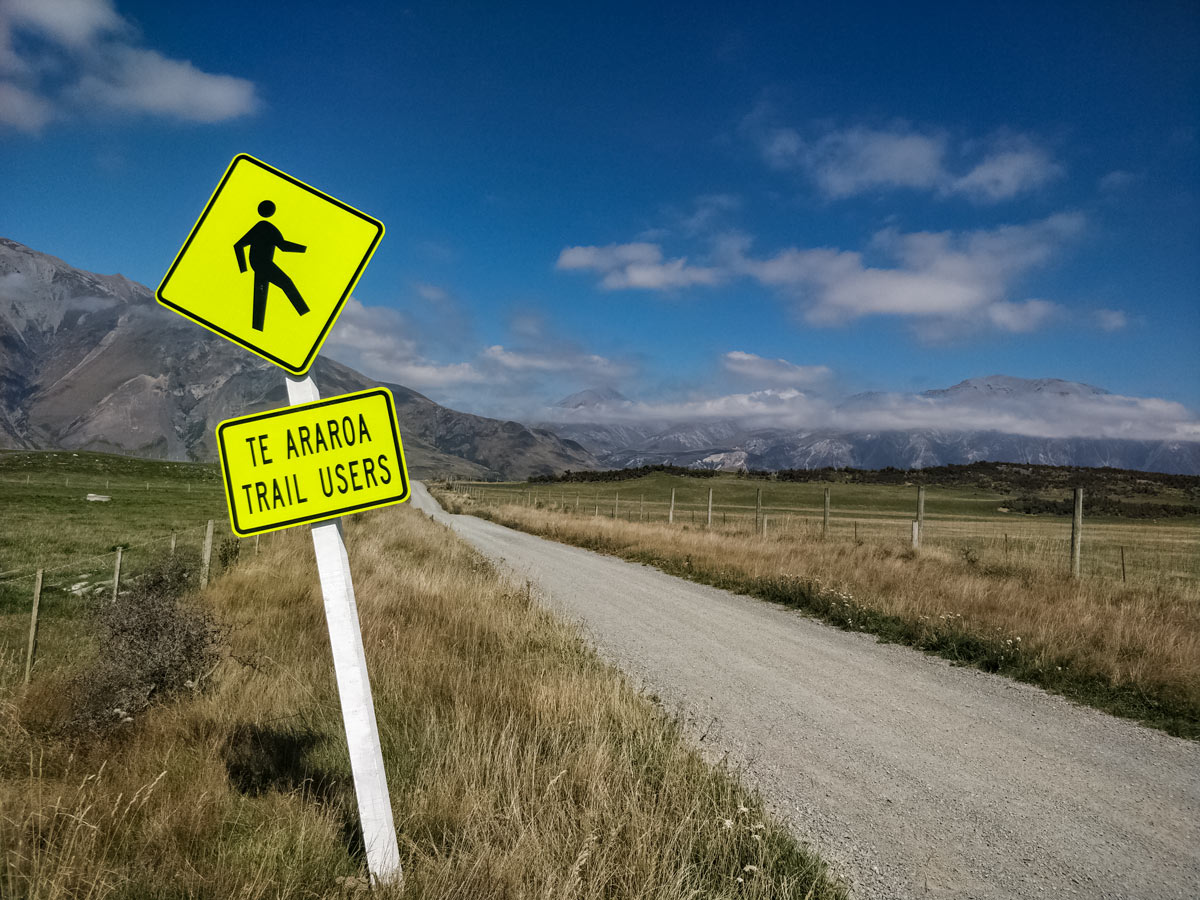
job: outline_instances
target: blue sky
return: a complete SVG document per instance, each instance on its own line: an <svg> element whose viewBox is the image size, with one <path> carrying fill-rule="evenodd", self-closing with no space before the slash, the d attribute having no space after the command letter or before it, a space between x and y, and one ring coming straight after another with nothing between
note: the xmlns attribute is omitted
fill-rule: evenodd
<svg viewBox="0 0 1200 900"><path fill-rule="evenodd" d="M0 0L0 233L84 268L157 284L230 158L247 151L383 220L388 231L324 352L382 379L398 381L463 410L531 418L548 401L602 383L664 411L787 391L831 399L861 390L917 391L994 373L1084 381L1127 396L1160 398L1200 409L1200 17L1193 3L1049 4L674 5L360 4L335 12L329 3L157 4L97 0Z"/></svg>

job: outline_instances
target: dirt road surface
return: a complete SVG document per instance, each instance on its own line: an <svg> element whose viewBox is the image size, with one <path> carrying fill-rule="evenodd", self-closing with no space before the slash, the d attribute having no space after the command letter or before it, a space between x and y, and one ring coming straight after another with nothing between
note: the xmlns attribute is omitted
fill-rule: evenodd
<svg viewBox="0 0 1200 900"><path fill-rule="evenodd" d="M602 655L624 669L639 686L689 723L689 732L710 759L727 759L791 827L843 873L856 898L1200 898L1200 745L1138 726L1015 682L830 627L777 605L677 579L653 569L545 540L467 516L448 516L421 485L414 485L414 503L450 527L517 579L531 581L549 607L581 625Z"/></svg>

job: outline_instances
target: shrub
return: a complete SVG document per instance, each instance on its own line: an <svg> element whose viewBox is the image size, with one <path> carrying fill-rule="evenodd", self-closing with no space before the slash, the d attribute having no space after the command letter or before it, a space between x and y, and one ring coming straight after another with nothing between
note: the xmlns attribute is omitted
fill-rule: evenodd
<svg viewBox="0 0 1200 900"><path fill-rule="evenodd" d="M192 571L178 556L159 561L113 603L103 601L94 614L98 645L95 659L74 677L71 686L71 715L66 728L74 732L102 732L130 720L152 703L186 690L198 691L218 661L224 634L211 613L184 600Z"/></svg>

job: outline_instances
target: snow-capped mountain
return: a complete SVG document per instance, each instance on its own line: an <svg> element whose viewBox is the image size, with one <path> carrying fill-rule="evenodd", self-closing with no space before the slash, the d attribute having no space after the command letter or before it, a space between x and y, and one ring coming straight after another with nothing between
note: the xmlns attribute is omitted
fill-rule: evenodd
<svg viewBox="0 0 1200 900"><path fill-rule="evenodd" d="M1200 425L1186 424L1197 440L1138 435L1139 422L1148 422L1160 432L1155 414L1165 405L1177 416L1176 404L1116 396L1095 386L1058 379L1027 379L995 374L916 394L861 393L822 408L808 417L827 420L823 427L781 425L764 427L760 419L655 422L624 397L620 408L608 402L576 409L546 426L594 451L603 466L618 468L654 464L669 464L711 469L864 468L919 468L984 461L1120 468L1183 474L1200 474ZM1089 422L1095 422L1096 434L1085 433Z"/></svg>

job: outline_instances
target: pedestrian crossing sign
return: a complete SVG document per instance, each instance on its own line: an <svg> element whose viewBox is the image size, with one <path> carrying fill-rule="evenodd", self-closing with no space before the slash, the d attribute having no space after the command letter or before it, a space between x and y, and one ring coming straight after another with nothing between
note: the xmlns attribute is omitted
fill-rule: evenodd
<svg viewBox="0 0 1200 900"><path fill-rule="evenodd" d="M156 292L159 303L298 376L308 371L384 232L383 223L247 154L238 154L230 164Z"/></svg>

